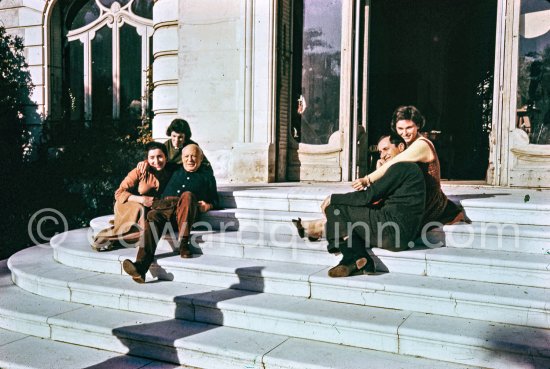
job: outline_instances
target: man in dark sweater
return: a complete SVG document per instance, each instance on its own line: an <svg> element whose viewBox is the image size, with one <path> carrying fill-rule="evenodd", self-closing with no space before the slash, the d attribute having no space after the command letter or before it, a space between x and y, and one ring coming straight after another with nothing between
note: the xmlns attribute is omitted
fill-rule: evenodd
<svg viewBox="0 0 550 369"><path fill-rule="evenodd" d="M366 246L375 245L397 251L407 248L418 233L423 215L425 196L425 182L422 172L416 163L403 162L394 164L379 181L374 183L362 191L356 191L344 194L334 194L328 197L322 205L327 218L326 229L326 235L329 242L329 248L339 248L343 256L341 263L329 270L329 277L345 277L351 275L374 272L374 263L366 251Z"/></svg>
<svg viewBox="0 0 550 369"><path fill-rule="evenodd" d="M204 157L201 149L196 144L191 144L184 147L182 153L183 166L175 171L163 192L161 199L154 202L151 209L147 214L147 219L144 230L143 241L143 247L139 247L135 263L128 259L123 261L123 268L137 283L144 283L146 274L153 260L159 238L164 231L165 225L169 223L178 228L180 257L185 258L192 257L189 247L189 239L191 227L199 213L204 213L216 207L218 203L218 197L215 178L210 167L200 166Z"/></svg>

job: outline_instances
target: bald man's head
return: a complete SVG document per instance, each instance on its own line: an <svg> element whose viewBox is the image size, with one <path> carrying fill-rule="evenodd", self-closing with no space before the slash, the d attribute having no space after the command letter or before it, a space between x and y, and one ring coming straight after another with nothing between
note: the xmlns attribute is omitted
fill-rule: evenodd
<svg viewBox="0 0 550 369"><path fill-rule="evenodd" d="M193 172L197 171L200 167L203 159L203 153L199 146L195 144L189 144L183 148L182 153L182 160L184 169L189 172Z"/></svg>

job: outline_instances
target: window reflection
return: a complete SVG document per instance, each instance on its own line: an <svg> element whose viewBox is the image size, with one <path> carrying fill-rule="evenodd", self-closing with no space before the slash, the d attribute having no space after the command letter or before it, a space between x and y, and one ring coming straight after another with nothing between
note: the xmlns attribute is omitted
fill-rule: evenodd
<svg viewBox="0 0 550 369"><path fill-rule="evenodd" d="M71 23L69 20L69 29L75 29L80 28L91 23L97 19L100 14L100 10L95 1L91 1L84 5L76 14Z"/></svg>
<svg viewBox="0 0 550 369"><path fill-rule="evenodd" d="M92 114L93 120L101 124L113 119L113 88L112 71L113 67L112 62L112 30L105 25L97 32L92 42Z"/></svg>
<svg viewBox="0 0 550 369"><path fill-rule="evenodd" d="M121 29L121 48L125 51L121 53L120 70L120 80L123 81L120 85L120 116L122 120L139 122L141 118L141 77L142 73L141 62L141 38L137 33L135 28L125 24Z"/></svg>
<svg viewBox="0 0 550 369"><path fill-rule="evenodd" d="M84 82L83 77L84 73L83 68L83 45L79 42L72 42L67 46L68 50L67 51L68 57L66 61L66 69L64 70L65 76L64 81L66 84L67 93L61 94L64 102L64 115L73 121L80 121L84 120Z"/></svg>
<svg viewBox="0 0 550 369"><path fill-rule="evenodd" d="M300 120L298 130L298 138L301 142L309 144L324 144L328 143L330 135L339 129L340 60L341 44L341 11L342 5L341 0L303 0L302 67L301 92L298 109Z"/></svg>
<svg viewBox="0 0 550 369"><path fill-rule="evenodd" d="M127 5L127 3L131 0L99 0L104 6L109 7L114 3L116 2L123 6Z"/></svg>
<svg viewBox="0 0 550 369"><path fill-rule="evenodd" d="M153 17L153 2L149 0L134 0L133 4L132 5L132 12L137 15L145 18L152 19Z"/></svg>
<svg viewBox="0 0 550 369"><path fill-rule="evenodd" d="M517 113L516 126L527 133L531 144L550 144L550 2L543 0L523 0L521 6L520 31L519 47Z"/></svg>
<svg viewBox="0 0 550 369"><path fill-rule="evenodd" d="M68 26L66 50L64 62L71 72L64 75L65 103L65 114L72 120L83 120L101 125L112 120L121 121L131 127L138 123L148 106L145 89L145 74L151 59L152 12L153 0L81 0L62 7L63 17ZM113 29L104 23L115 16L119 18ZM90 28L85 28L95 21L99 22Z"/></svg>

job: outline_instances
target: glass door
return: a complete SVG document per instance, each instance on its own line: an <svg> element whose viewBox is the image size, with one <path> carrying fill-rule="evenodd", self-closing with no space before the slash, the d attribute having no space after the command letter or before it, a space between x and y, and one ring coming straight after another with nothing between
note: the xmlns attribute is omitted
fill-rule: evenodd
<svg viewBox="0 0 550 369"><path fill-rule="evenodd" d="M279 67L288 62L290 72L287 92L285 89L284 70L279 69L279 116L285 117L282 111L287 107L289 121L287 126L286 141L284 135L284 122L279 118L280 145L287 143L286 170L286 180L340 181L349 177L349 145L344 137L349 137L349 132L352 74L353 9L355 0L297 0L292 2L291 26L292 52L284 52L284 47L279 49ZM283 43L285 33L284 22L279 21L279 44Z"/></svg>

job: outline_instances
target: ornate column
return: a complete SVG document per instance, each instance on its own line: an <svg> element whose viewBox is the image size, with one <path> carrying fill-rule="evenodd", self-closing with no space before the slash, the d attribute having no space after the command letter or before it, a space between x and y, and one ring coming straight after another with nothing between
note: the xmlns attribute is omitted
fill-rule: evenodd
<svg viewBox="0 0 550 369"><path fill-rule="evenodd" d="M165 137L166 128L177 115L178 107L178 27L179 1L175 0L156 0L153 9L153 21L154 25L153 44L153 110L154 114L153 125L153 138L157 139Z"/></svg>

